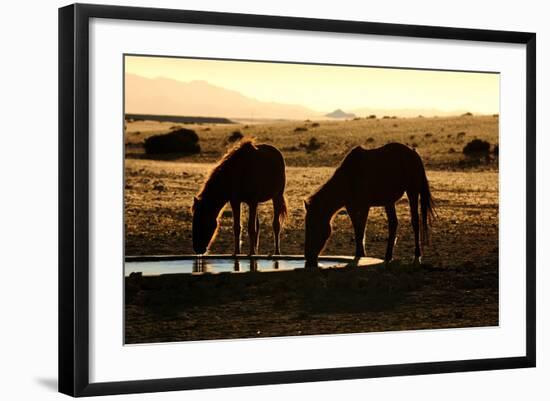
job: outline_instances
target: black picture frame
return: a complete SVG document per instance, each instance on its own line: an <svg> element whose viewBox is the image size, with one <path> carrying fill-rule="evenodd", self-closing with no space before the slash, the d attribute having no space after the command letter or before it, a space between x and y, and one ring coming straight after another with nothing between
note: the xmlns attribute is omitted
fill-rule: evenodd
<svg viewBox="0 0 550 401"><path fill-rule="evenodd" d="M77 4L59 8L59 342L59 391L72 396L92 396L99 395L274 384L457 372L534 367L536 363L535 269L536 221L535 187L536 85L536 34L532 33L364 22L258 15L97 5ZM394 36L524 44L526 48L526 183L527 187L526 234L526 355L517 357L387 365L255 373L95 383L89 382L89 221L89 116L89 80L88 76L89 46L89 22L91 18L169 22L212 25Z"/></svg>

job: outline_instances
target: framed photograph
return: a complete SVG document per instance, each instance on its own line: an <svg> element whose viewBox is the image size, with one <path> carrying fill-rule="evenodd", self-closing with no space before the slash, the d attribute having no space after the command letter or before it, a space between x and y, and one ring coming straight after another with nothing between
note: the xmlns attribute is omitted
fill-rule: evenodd
<svg viewBox="0 0 550 401"><path fill-rule="evenodd" d="M83 396L535 367L535 33L208 12L77 4L59 9L59 391L74 396Z"/></svg>

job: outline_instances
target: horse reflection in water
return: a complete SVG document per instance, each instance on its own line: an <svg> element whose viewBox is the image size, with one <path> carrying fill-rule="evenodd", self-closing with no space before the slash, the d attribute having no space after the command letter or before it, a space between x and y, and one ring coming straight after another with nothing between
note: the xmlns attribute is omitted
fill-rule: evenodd
<svg viewBox="0 0 550 401"><path fill-rule="evenodd" d="M234 261L234 272L248 271L252 272L256 272L260 270L259 268L258 261L257 259L246 259L244 269L241 265L242 261L240 259L236 258ZM276 270L279 269L279 262L278 260L274 260L273 259L271 268ZM263 270L266 268L262 269Z"/></svg>
<svg viewBox="0 0 550 401"><path fill-rule="evenodd" d="M202 273L209 272L211 267L206 259L201 257L198 257L193 260L193 270L192 268L193 273Z"/></svg>
<svg viewBox="0 0 550 401"><path fill-rule="evenodd" d="M233 272L246 272L244 271L256 272L262 270L269 270L269 268L275 270L279 270L279 260L274 260L270 261L271 266L264 265L260 270L258 260L254 258L247 259L243 259L235 258L233 261ZM192 273L211 273L216 271L215 263L208 259L201 257L197 257L193 261Z"/></svg>

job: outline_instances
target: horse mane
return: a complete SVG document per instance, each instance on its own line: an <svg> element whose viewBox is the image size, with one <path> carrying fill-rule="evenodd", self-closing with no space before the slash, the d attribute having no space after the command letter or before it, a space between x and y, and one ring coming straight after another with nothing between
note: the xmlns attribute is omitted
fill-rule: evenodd
<svg viewBox="0 0 550 401"><path fill-rule="evenodd" d="M240 141L240 143L230 148L222 158L216 165L209 174L205 182L202 187L197 196L200 199L208 188L209 184L223 173L227 168L229 163L237 157L242 154L257 149L253 139L245 139Z"/></svg>
<svg viewBox="0 0 550 401"><path fill-rule="evenodd" d="M305 203L308 205L317 198L317 195L330 185L334 183L335 180L339 180L343 178L349 174L353 174L355 167L355 163L356 161L366 149L361 146L356 146L351 149L340 163L329 180L328 180L316 190L313 194L306 198Z"/></svg>

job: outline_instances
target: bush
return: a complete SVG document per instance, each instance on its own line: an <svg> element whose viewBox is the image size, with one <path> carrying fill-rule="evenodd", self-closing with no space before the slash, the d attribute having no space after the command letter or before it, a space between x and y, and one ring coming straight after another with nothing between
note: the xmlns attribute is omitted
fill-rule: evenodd
<svg viewBox="0 0 550 401"><path fill-rule="evenodd" d="M372 143L376 140L372 137L369 137L366 141L368 143Z"/></svg>
<svg viewBox="0 0 550 401"><path fill-rule="evenodd" d="M230 143L236 142L242 139L245 136L238 130L234 131L233 131L227 139Z"/></svg>
<svg viewBox="0 0 550 401"><path fill-rule="evenodd" d="M310 126L313 127L318 127L321 125L319 123L315 122Z"/></svg>
<svg viewBox="0 0 550 401"><path fill-rule="evenodd" d="M306 127L296 127L294 130L294 132L304 132L308 130Z"/></svg>
<svg viewBox="0 0 550 401"><path fill-rule="evenodd" d="M387 115L383 116L383 119L390 119L391 117Z"/></svg>
<svg viewBox="0 0 550 401"><path fill-rule="evenodd" d="M146 139L144 143L145 153L150 154L185 153L191 154L200 153L201 149L199 143L199 138L195 131L186 128L182 128L170 132L170 133L152 136Z"/></svg>
<svg viewBox="0 0 550 401"><path fill-rule="evenodd" d="M432 133L428 132L429 133L425 133L425 137L428 138L432 137L434 135Z"/></svg>
<svg viewBox="0 0 550 401"><path fill-rule="evenodd" d="M368 116L368 119L375 119L378 117L376 115L372 114Z"/></svg>
<svg viewBox="0 0 550 401"><path fill-rule="evenodd" d="M470 112L467 112L461 115L463 117L469 117L474 115Z"/></svg>
<svg viewBox="0 0 550 401"><path fill-rule="evenodd" d="M488 155L490 150L490 146L489 142L478 139L474 139L468 143L463 149L463 154L467 156L475 157L484 156Z"/></svg>
<svg viewBox="0 0 550 401"><path fill-rule="evenodd" d="M316 137L311 137L308 143L307 144L301 143L300 142L299 147L304 148L305 148L308 153L314 151L318 150L323 144L322 143L318 141Z"/></svg>

